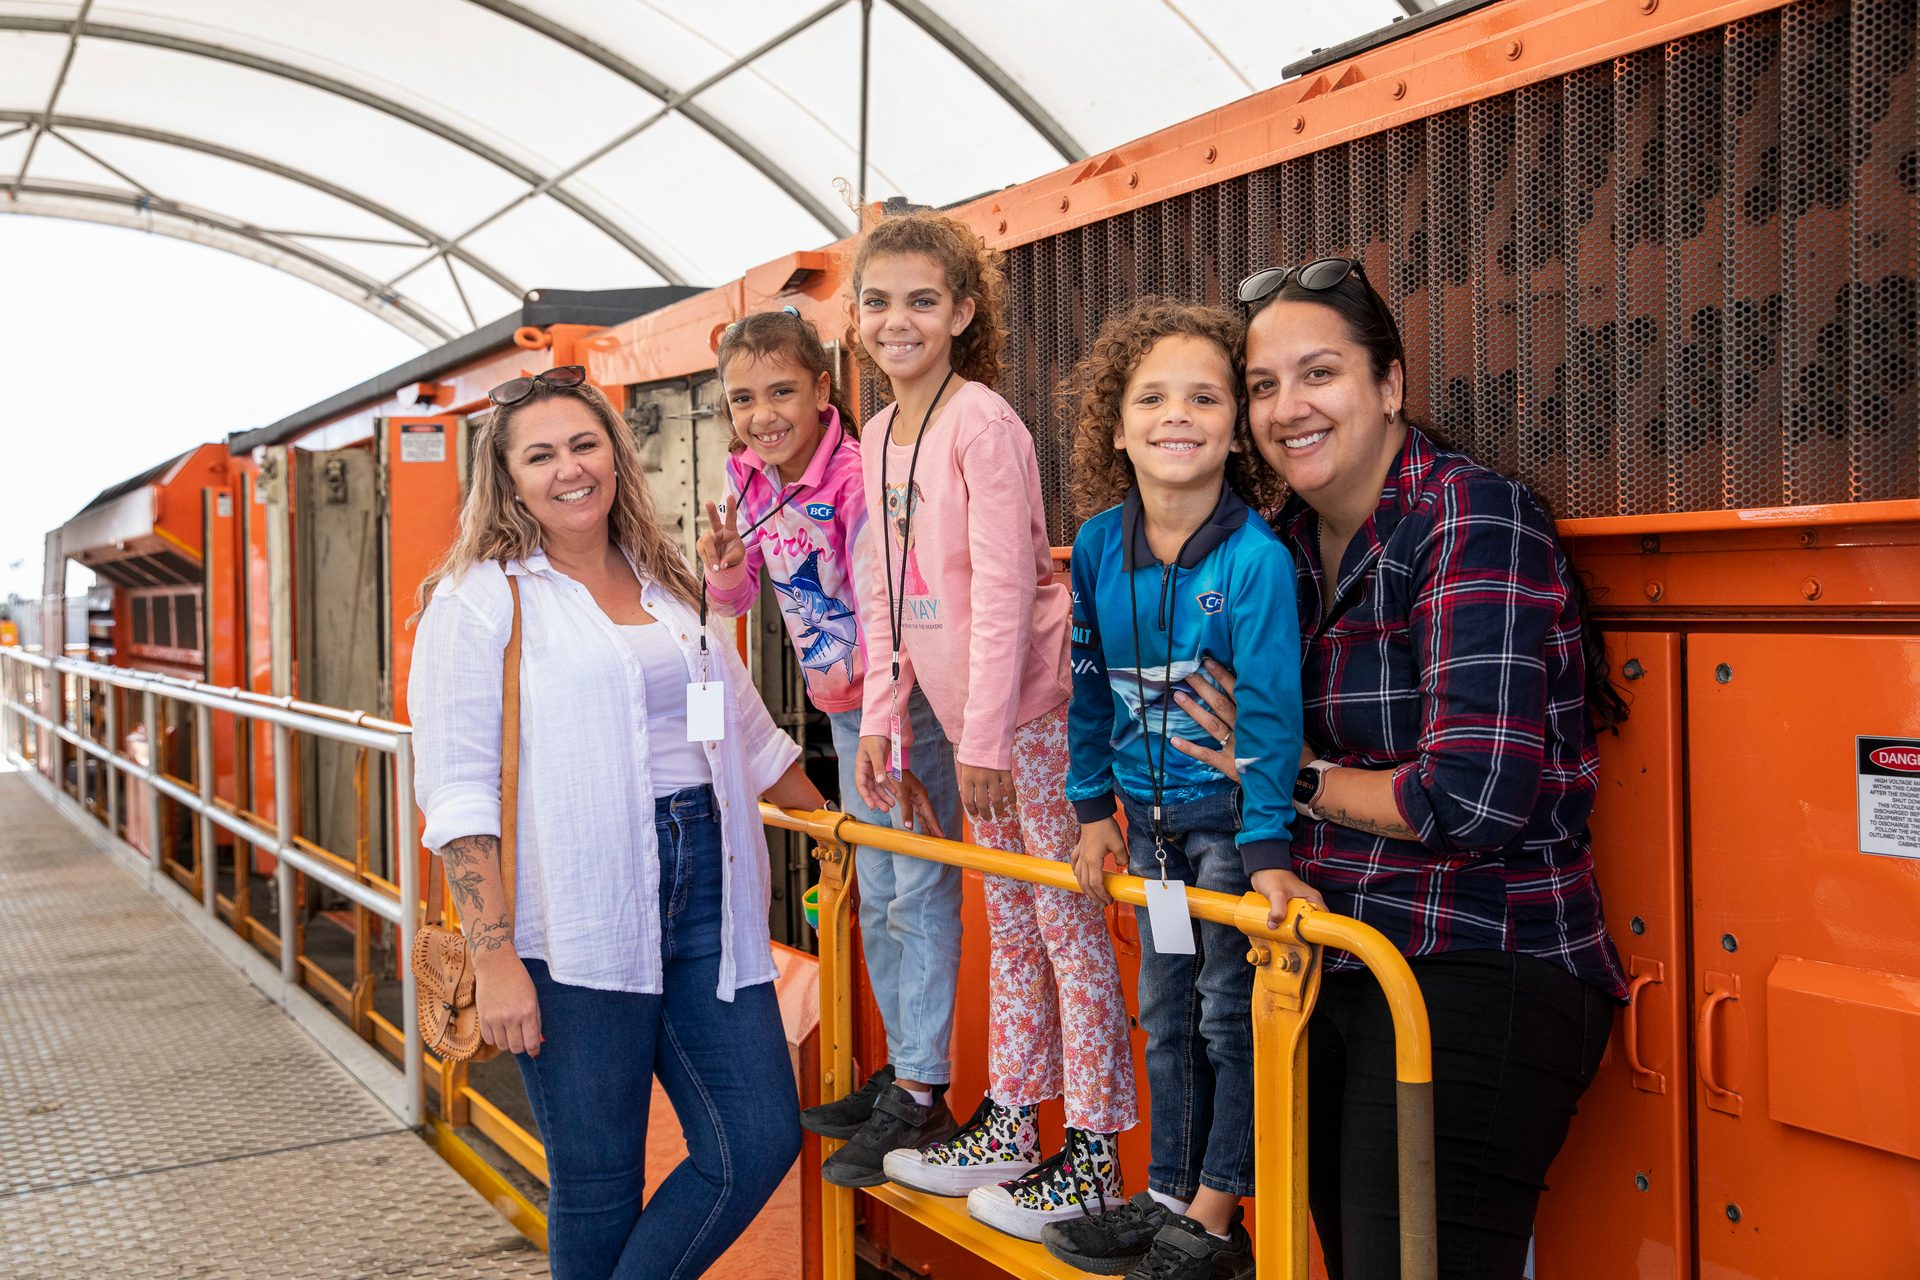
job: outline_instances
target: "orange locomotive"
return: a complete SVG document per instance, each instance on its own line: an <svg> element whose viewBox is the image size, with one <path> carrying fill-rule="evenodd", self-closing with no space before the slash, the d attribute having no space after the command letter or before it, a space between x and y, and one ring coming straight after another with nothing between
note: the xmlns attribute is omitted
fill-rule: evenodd
<svg viewBox="0 0 1920 1280"><path fill-rule="evenodd" d="M1035 431L1057 545L1066 543L1066 426L1049 394L1109 314L1144 292L1220 302L1249 270L1331 254L1359 257L1404 322L1413 412L1470 452L1526 480L1552 504L1598 609L1633 718L1603 745L1594 855L1633 997L1554 1172L1538 1225L1536 1274L1555 1280L1920 1275L1920 1091L1920 846L1910 762L1920 750L1920 190L1920 29L1912 0L1498 0L1321 54L1276 89L953 211L1008 254L1013 310L1004 392ZM227 491L252 522L207 525L208 670L258 687L404 715L407 598L451 533L459 483L459 425L492 381L575 361L623 404L690 546L702 500L718 494L727 432L717 408L711 358L721 328L745 313L792 304L830 336L846 329L844 260L832 249L800 251L606 329L546 324L425 383L426 406L397 402L392 388L234 440ZM359 453L381 484L375 618L337 619L286 522L329 499L338 456ZM994 1272L961 1249L869 1201L861 1246L869 1260L942 1277ZM982 1087L985 931L977 882L970 886L954 1104L964 1111ZM770 612L741 630L769 698L807 732L798 685ZM778 907L794 940L807 863L788 845ZM538 1155L489 1115L448 1104L532 1167ZM377 666L334 685L337 655L356 644L382 654ZM1124 969L1137 949L1130 913L1114 915ZM867 1065L882 1056L877 1017L857 1043ZM243 804L270 804L255 766ZM329 822L307 796L307 834ZM323 756L304 785L324 790Z"/></svg>

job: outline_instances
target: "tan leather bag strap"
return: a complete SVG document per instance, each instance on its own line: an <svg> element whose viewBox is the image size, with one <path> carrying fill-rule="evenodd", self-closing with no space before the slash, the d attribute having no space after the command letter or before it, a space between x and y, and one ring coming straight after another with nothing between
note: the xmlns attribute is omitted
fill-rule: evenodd
<svg viewBox="0 0 1920 1280"><path fill-rule="evenodd" d="M522 612L517 578L509 575L507 580L512 598L512 618L510 632L503 658L503 682L501 756L501 820L500 855L502 878L507 904L507 921L511 927L514 919L518 780L519 767L520 669L522 626ZM421 923L445 924L444 887L444 865L432 865Z"/></svg>

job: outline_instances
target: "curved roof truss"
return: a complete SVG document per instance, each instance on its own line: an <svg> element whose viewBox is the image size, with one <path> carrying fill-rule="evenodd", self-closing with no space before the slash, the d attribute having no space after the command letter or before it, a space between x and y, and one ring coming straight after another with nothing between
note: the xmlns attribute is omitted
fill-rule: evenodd
<svg viewBox="0 0 1920 1280"><path fill-rule="evenodd" d="M319 286L385 320L427 346L438 346L457 335L402 297L379 294L379 282L307 246L297 244L211 212L164 199L77 184L37 181L28 177L16 186L13 202L19 213L112 225L150 232L217 248L271 266Z"/></svg>
<svg viewBox="0 0 1920 1280"><path fill-rule="evenodd" d="M1289 61L1437 0L1298 0L1283 6L1222 6L1215 0L1083 0L1036 6L945 0L808 0L803 4L725 5L703 0L332 0L320 7L205 0L0 0L0 210L140 227L229 250L316 282L429 343L520 301L526 285L586 290L731 279L755 263L856 230L855 192L941 207L1122 145L1282 79Z"/></svg>
<svg viewBox="0 0 1920 1280"><path fill-rule="evenodd" d="M70 136L72 132L106 133L193 151L248 167L310 188L355 206L407 232L420 247L436 249L467 265L506 292L518 296L527 290L501 271L463 247L451 245L428 228L404 214L365 195L269 159L206 140L117 121L57 114L39 125L111 171L145 194L152 195L144 186L85 149ZM0 121L20 123L20 128L0 133L0 139L34 125L39 119L26 112L0 110Z"/></svg>

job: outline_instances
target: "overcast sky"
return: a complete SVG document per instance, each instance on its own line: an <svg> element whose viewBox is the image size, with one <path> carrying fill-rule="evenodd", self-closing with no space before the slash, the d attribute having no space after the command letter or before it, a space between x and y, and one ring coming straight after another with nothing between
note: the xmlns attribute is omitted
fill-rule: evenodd
<svg viewBox="0 0 1920 1280"><path fill-rule="evenodd" d="M279 272L220 251L135 231L23 216L0 216L0 435L6 457L0 494L0 596L39 594L44 534L73 515L99 491L188 448L278 419L405 360L422 350L416 342L355 305ZM85 581L85 572L74 566L69 580Z"/></svg>

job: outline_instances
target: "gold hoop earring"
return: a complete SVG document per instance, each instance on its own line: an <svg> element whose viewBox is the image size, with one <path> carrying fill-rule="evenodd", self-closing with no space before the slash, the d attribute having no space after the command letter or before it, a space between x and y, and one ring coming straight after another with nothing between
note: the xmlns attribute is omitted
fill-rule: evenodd
<svg viewBox="0 0 1920 1280"><path fill-rule="evenodd" d="M1397 416L1397 410L1390 409L1387 413L1387 421L1390 426L1395 424Z"/></svg>

